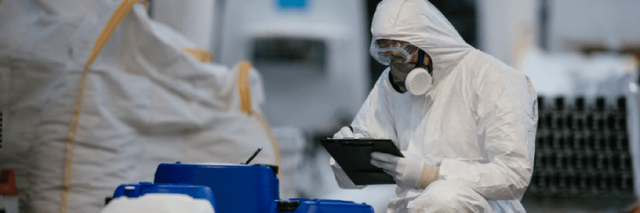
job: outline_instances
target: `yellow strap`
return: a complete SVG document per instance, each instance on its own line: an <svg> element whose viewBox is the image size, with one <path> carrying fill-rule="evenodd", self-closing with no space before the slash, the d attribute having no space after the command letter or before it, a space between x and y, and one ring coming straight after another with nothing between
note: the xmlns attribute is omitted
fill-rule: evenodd
<svg viewBox="0 0 640 213"><path fill-rule="evenodd" d="M249 77L251 65L251 62L245 61L240 61L239 64L238 78L237 78L239 98L240 102L240 110L250 115L255 115L261 122L265 127L271 141L272 146L275 153L276 160L276 164L279 168L281 159L279 148L277 141L267 120L262 114L258 113L254 113L252 110L251 97L249 81Z"/></svg>
<svg viewBox="0 0 640 213"><path fill-rule="evenodd" d="M238 80L237 78L240 106L240 110L250 115L253 114L252 109L251 100L251 96L249 82L249 77L251 65L251 62L245 61L241 61L239 64Z"/></svg>
<svg viewBox="0 0 640 213"><path fill-rule="evenodd" d="M208 52L204 50L198 48L190 47L182 47L181 50L185 52L195 59L200 61L204 63L211 63L212 59L212 55Z"/></svg>
<svg viewBox="0 0 640 213"><path fill-rule="evenodd" d="M66 141L66 160L64 166L64 183L61 192L61 196L60 213L66 213L68 204L70 182L71 176L71 167L73 156L73 147L77 130L85 83L87 74L90 66L95 60L103 47L113 33L120 22L127 15L134 5L135 4L144 0L123 0L112 16L104 29L96 41L87 61L82 74L78 96L75 108L73 112L72 119L68 135L68 139Z"/></svg>

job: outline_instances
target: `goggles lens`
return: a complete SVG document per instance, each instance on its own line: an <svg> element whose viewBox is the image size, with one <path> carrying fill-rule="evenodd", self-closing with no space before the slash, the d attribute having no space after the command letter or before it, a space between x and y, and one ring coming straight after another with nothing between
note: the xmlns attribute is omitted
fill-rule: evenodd
<svg viewBox="0 0 640 213"><path fill-rule="evenodd" d="M407 42L402 41L390 40L380 40L372 39L370 50L370 54L380 63L388 66L391 62L406 63L408 62L416 55L418 48L414 46Z"/></svg>

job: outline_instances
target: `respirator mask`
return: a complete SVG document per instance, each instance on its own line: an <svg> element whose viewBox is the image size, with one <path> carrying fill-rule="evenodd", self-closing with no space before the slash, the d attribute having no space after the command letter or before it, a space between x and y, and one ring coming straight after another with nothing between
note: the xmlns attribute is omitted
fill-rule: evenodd
<svg viewBox="0 0 640 213"><path fill-rule="evenodd" d="M373 39L370 49L370 53L376 60L382 64L390 66L389 79L393 87L397 92L402 93L409 91L412 94L417 96L426 94L433 83L433 79L431 75L432 67L430 62L428 66L424 66L424 58L426 54L424 51L414 46L407 42L391 40L377 40ZM414 64L408 62L418 53L418 62Z"/></svg>

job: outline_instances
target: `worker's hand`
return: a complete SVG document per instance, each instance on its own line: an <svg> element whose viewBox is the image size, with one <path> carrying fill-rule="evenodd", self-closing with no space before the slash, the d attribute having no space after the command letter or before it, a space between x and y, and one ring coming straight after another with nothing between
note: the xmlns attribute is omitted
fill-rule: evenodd
<svg viewBox="0 0 640 213"><path fill-rule="evenodd" d="M371 164L377 167L382 168L385 172L393 177L399 187L406 189L425 189L429 184L437 179L439 168L430 165L416 155L408 152L403 152L404 158L395 156L394 155L378 152L373 152L371 156Z"/></svg>
<svg viewBox="0 0 640 213"><path fill-rule="evenodd" d="M349 127L345 126L338 131L338 132L333 135L333 139L344 139L345 137L348 138L352 138L354 137L353 133Z"/></svg>
<svg viewBox="0 0 640 213"><path fill-rule="evenodd" d="M358 133L354 134L349 126L343 126L338 132L334 134L333 139L343 139L348 138L363 137L363 135Z"/></svg>

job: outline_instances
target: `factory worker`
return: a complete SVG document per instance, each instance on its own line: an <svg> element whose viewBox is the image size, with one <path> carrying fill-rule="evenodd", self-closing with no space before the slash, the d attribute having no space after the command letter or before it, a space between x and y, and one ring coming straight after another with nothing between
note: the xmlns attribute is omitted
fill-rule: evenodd
<svg viewBox="0 0 640 213"><path fill-rule="evenodd" d="M525 212L520 200L531 179L535 147L534 141L537 123L536 94L528 77L491 56L475 49L466 43L441 13L428 0L383 0L378 6L374 15L371 31L373 35L370 52L377 61L390 67L383 72L350 127L343 127L333 138L356 137L367 137L392 140L404 154L405 158L374 152L371 163L393 176L397 184L396 193L399 197L390 200L388 212ZM332 158L331 164L340 188L363 188L354 184Z"/></svg>

